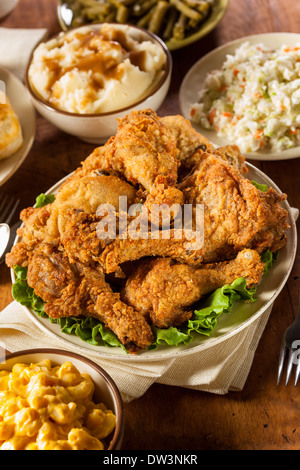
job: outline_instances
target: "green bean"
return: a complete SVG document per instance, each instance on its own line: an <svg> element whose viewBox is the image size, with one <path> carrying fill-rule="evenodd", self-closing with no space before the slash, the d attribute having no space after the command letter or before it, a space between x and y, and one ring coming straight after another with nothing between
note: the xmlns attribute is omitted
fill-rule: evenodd
<svg viewBox="0 0 300 470"><path fill-rule="evenodd" d="M163 38L167 40L168 39L172 36L172 34L173 28L177 18L178 18L178 12L175 7L171 6L170 5L167 21L163 34Z"/></svg>
<svg viewBox="0 0 300 470"><path fill-rule="evenodd" d="M169 3L166 1L162 0L158 2L158 3L154 10L154 11L148 25L148 29L154 34L158 34L161 28L162 24L162 23L169 8Z"/></svg>
<svg viewBox="0 0 300 470"><path fill-rule="evenodd" d="M179 40L184 38L185 29L187 21L187 16L182 13L180 13L178 20L175 24L174 26L173 33L173 38Z"/></svg>
<svg viewBox="0 0 300 470"><path fill-rule="evenodd" d="M120 0L120 3L124 4L125 6L129 6L135 3L135 0Z"/></svg>
<svg viewBox="0 0 300 470"><path fill-rule="evenodd" d="M100 9L106 5L105 3L101 3L95 0L78 0L79 7L85 9L83 8L87 8L92 7L97 9L100 8Z"/></svg>
<svg viewBox="0 0 300 470"><path fill-rule="evenodd" d="M72 24L74 26L94 22L108 22L129 23L136 24L145 28L167 40L173 38L182 39L195 31L207 17L211 13L215 0L64 0L74 12Z"/></svg>
<svg viewBox="0 0 300 470"><path fill-rule="evenodd" d="M157 0L143 0L138 3L135 3L134 7L133 5L133 14L136 16L142 16L154 6L157 4Z"/></svg>
<svg viewBox="0 0 300 470"><path fill-rule="evenodd" d="M129 13L129 12L128 8L117 0L109 0L109 1L116 10L115 18L116 22L121 23L126 23L128 19Z"/></svg>
<svg viewBox="0 0 300 470"><path fill-rule="evenodd" d="M141 27L146 28L152 16L153 12L155 8L156 7L152 7L137 23L137 25Z"/></svg>
<svg viewBox="0 0 300 470"><path fill-rule="evenodd" d="M112 11L100 22L107 22L105 23L114 22L116 21L116 11L114 11L116 10Z"/></svg>
<svg viewBox="0 0 300 470"><path fill-rule="evenodd" d="M198 20L201 18L200 14L188 6L180 0L170 0L170 3L176 7L179 11L189 18L193 19Z"/></svg>

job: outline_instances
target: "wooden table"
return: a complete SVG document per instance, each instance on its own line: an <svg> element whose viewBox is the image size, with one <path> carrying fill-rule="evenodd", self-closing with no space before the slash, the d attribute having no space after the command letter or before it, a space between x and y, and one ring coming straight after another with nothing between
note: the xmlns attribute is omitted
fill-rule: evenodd
<svg viewBox="0 0 300 470"><path fill-rule="evenodd" d="M125 406L126 430L123 445L123 450L197 450L234 449L239 450L254 449L280 449L291 450L300 449L299 387L276 385L278 353L283 332L295 317L300 283L300 260L299 253L288 281L275 303L270 319L259 344L249 376L243 391L229 393L221 396L182 388L155 384L140 398ZM174 64L172 84L166 100L158 112L162 115L179 113L178 92L181 81L190 67L207 52L231 40L250 34L270 32L299 32L300 18L300 3L293 0L231 0L226 15L214 31L197 43L172 53ZM4 193L20 196L23 207L31 206L36 197L78 166L83 159L92 151L94 147L59 131L42 118L38 116L36 138L30 153L21 167L1 188ZM0 26L26 28L46 27L51 35L59 31L56 13L56 0L21 0L14 12L0 22ZM300 207L300 186L299 182L300 158L287 161L252 162L269 176L287 194L291 206ZM0 268L0 310L11 302L11 285L9 269L3 263Z"/></svg>

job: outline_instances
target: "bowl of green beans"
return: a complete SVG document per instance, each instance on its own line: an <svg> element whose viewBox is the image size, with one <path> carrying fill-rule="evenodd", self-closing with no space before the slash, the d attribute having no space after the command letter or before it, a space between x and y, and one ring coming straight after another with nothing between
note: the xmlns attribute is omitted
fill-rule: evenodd
<svg viewBox="0 0 300 470"><path fill-rule="evenodd" d="M76 27L92 23L112 22L133 24L144 28L161 38L166 44L169 50L175 50L186 46L202 38L214 29L224 16L230 0L108 0L59 0L57 8L58 19L61 27L64 31Z"/></svg>

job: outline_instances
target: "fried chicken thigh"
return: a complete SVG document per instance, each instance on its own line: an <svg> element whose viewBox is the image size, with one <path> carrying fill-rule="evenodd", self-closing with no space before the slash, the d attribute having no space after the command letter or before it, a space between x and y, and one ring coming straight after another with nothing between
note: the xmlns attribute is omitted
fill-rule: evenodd
<svg viewBox="0 0 300 470"><path fill-rule="evenodd" d="M180 162L180 173L183 174L191 170L201 159L203 154L208 153L212 153L216 154L242 172L246 174L247 170L245 163L245 157L240 152L237 146L233 145L222 147L216 150L207 138L200 134L192 127L191 123L182 116L178 115L172 115L170 116L165 116L160 119L170 130L176 139L176 144L179 151L178 157Z"/></svg>
<svg viewBox="0 0 300 470"><path fill-rule="evenodd" d="M147 318L149 317L153 325L160 328L167 328L173 325L177 326L188 320L193 314L192 305L205 295L226 284L230 284L239 277L245 278L248 288L253 287L260 283L265 264L261 262L260 257L256 251L244 249L240 252L234 260L212 264L203 265L197 268L174 262L170 258L158 259L148 262L144 262L128 280L122 294L122 299Z"/></svg>
<svg viewBox="0 0 300 470"><path fill-rule="evenodd" d="M105 279L103 271L78 264L71 264L63 254L50 245L41 244L30 259L27 277L28 285L34 288L35 293L45 301L45 312L52 318L75 316L91 316L99 320L108 328L114 332L130 353L135 351L146 348L153 342L153 335L150 327L142 315L121 301L119 293L114 293Z"/></svg>

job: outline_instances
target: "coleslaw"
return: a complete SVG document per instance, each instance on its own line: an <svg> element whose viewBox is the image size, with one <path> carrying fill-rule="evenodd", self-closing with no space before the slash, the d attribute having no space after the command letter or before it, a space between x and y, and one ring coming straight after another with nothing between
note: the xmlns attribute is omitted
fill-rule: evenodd
<svg viewBox="0 0 300 470"><path fill-rule="evenodd" d="M190 109L190 119L206 129L215 130L219 136L233 142L245 153L263 150L279 151L300 145L300 43L293 47L282 45L278 50L273 50L262 44L251 45L245 41L232 55L227 55L226 59L219 70L214 70L206 76L203 88L199 93L198 102L193 103Z"/></svg>

